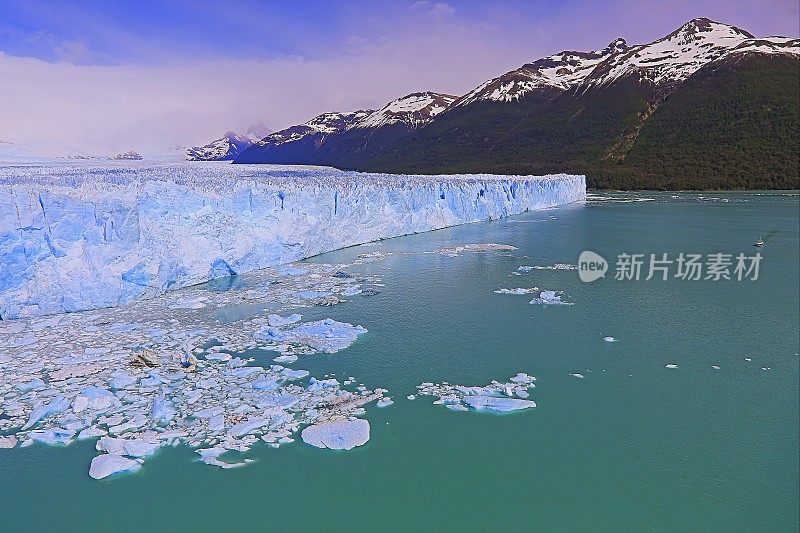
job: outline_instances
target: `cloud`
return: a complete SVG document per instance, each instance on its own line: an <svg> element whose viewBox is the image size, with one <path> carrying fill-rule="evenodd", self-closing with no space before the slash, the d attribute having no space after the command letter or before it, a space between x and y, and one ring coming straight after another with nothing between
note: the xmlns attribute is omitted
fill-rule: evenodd
<svg viewBox="0 0 800 533"><path fill-rule="evenodd" d="M594 50L621 36L631 44L660 38L700 12L713 18L741 25L757 35L782 33L774 18L747 25L756 15L740 6L732 15L727 3L698 9L697 1L645 2L638 9L658 16L641 16L632 24L633 0L626 0L590 9L583 5L561 7L556 14L543 12L534 1L502 9L475 3L458 4L458 12L443 2L423 1L399 4L391 20L353 8L341 15L340 23L324 23L344 28L329 39L321 28L287 32L305 44L301 48L289 47L256 59L238 49L234 55L219 56L204 48L187 47L191 56L173 55L175 45L137 35L117 33L114 26L97 24L97 30L123 50L141 50L142 58L160 54L159 61L119 64L116 56L82 31L60 39L44 33L35 37L37 47L52 51L41 59L0 53L0 140L21 143L57 143L92 153L102 153L208 142L228 130L242 130L260 120L275 130L306 121L318 113L380 107L390 100L415 91L429 90L462 95L484 81L535 59L567 49ZM19 33L0 22L0 36L18 42ZM254 25L263 25L265 19L251 16ZM531 12L524 16L523 7L530 5ZM237 20L248 14L236 12ZM784 15L780 20L798 20Z"/></svg>
<svg viewBox="0 0 800 533"><path fill-rule="evenodd" d="M184 144L205 143L230 129L241 130L261 119L273 130L301 123L320 113L335 110L344 111L362 108L379 108L390 100L419 90L434 90L454 94L464 93L492 75L522 63L530 57L524 49L509 54L508 47L474 29L449 26L422 34L413 40L384 39L354 42L346 54L331 58L307 59L284 57L268 60L232 59L194 62L169 66L104 65L80 65L0 54L0 139L17 143L60 142L80 150L104 153L130 149L144 149Z"/></svg>
<svg viewBox="0 0 800 533"><path fill-rule="evenodd" d="M417 13L431 18L440 19L452 16L455 12L455 8L449 4L441 2L431 2L427 0L419 0L412 3L409 8L413 13Z"/></svg>

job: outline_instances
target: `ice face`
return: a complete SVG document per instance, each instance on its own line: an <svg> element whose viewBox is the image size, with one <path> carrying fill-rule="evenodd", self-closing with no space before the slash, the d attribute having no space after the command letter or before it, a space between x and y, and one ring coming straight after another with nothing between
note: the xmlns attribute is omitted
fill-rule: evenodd
<svg viewBox="0 0 800 533"><path fill-rule="evenodd" d="M0 309L2 319L108 307L219 277L237 274L297 260L331 250L390 237L426 231L585 200L585 177L565 175L534 177L479 175L426 176L363 174L321 168L194 164L188 165L131 166L127 163L104 166L80 165L24 165L0 169ZM203 301L192 301L190 306L203 307Z"/></svg>

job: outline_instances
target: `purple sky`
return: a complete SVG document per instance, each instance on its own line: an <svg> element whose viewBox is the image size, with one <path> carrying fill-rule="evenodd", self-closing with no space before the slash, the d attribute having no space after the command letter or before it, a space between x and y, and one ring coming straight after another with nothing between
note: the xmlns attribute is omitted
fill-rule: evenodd
<svg viewBox="0 0 800 533"><path fill-rule="evenodd" d="M170 145L205 142L230 129L243 129L260 119L274 130L304 121L323 111L375 107L412 91L429 90L462 94L485 80L537 58L566 49L588 50L602 47L618 36L630 44L648 42L664 36L691 18L702 16L738 26L758 36L779 35L797 36L800 31L800 1L757 1L551 1L441 2L429 1L187 2L31 2L24 0L0 0L0 141L43 144L101 153L132 148L147 151Z"/></svg>

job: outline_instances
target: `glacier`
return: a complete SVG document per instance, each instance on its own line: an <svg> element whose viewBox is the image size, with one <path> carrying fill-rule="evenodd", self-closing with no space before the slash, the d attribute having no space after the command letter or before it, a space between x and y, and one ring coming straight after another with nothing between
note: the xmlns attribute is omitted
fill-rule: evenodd
<svg viewBox="0 0 800 533"><path fill-rule="evenodd" d="M584 175L519 176L475 175L394 175L348 172L325 167L232 165L215 163L148 163L130 161L95 163L56 162L44 164L26 163L0 167L0 320L109 307L206 281L291 262L336 249L392 237L428 231L466 223L496 219L532 210L548 208L586 200Z"/></svg>

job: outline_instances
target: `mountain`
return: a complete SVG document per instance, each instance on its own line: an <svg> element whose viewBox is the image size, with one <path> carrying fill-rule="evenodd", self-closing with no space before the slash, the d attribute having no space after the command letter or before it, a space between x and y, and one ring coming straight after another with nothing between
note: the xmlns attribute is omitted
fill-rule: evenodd
<svg viewBox="0 0 800 533"><path fill-rule="evenodd" d="M328 137L335 135L342 132L354 123L370 115L373 110L359 110L351 113L328 112L317 116L303 124L284 129L269 135L254 144L234 161L238 163L294 163L313 164L321 158L316 154Z"/></svg>
<svg viewBox="0 0 800 533"><path fill-rule="evenodd" d="M262 139L272 133L272 130L265 125L263 121L258 122L249 126L246 131L245 135L252 140L255 141Z"/></svg>
<svg viewBox="0 0 800 533"><path fill-rule="evenodd" d="M444 111L456 100L455 96L429 92L410 94L392 101L377 111L363 110L345 114L339 113L328 113L321 115L302 125L291 127L273 134L252 146L236 159L235 163L296 163L329 165L352 164L356 161L367 162L413 131L427 124Z"/></svg>
<svg viewBox="0 0 800 533"><path fill-rule="evenodd" d="M558 172L585 173L588 186L614 188L800 188L800 40L783 37L757 38L742 29L698 17L667 35L648 44L629 45L621 38L598 50L588 52L566 51L539 59L484 83L459 98L441 97L433 112L413 123L403 114L402 98L329 137L322 146L297 150L279 162L324 164L346 169L402 173L458 173L469 172L535 174ZM274 162L275 151L253 152L246 162ZM403 126L398 133L390 134L395 118ZM410 102L423 100L418 92Z"/></svg>
<svg viewBox="0 0 800 533"><path fill-rule="evenodd" d="M462 106L481 101L504 102L518 101L526 95L537 90L541 91L550 88L558 91L567 90L580 84L594 69L597 65L610 57L621 53L629 49L624 39L618 38L603 49L590 52L566 51L538 60L486 82L459 98L453 107Z"/></svg>
<svg viewBox="0 0 800 533"><path fill-rule="evenodd" d="M265 126L263 122L259 122L249 127L244 135L231 131L226 132L222 137L211 142L203 146L193 147L186 150L186 159L192 161L220 161L233 160L241 154L247 147L269 135L271 131Z"/></svg>

